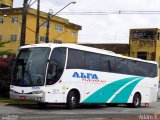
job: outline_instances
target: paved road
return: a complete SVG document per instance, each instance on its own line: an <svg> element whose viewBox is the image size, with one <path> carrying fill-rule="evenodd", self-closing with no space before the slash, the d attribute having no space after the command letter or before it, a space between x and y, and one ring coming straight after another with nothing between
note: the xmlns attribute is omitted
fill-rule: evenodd
<svg viewBox="0 0 160 120"><path fill-rule="evenodd" d="M145 107L143 106L140 108L127 108L127 107L123 105L116 107L108 107L104 105L84 105L77 108L73 110L68 110L64 107L66 106L51 105L47 107L44 109L40 109L36 104L32 105L0 105L0 115L1 113L0 119L5 120L52 120L50 119L55 120L108 120L106 119L113 120L122 120L126 119L126 120L130 119L131 120L140 119L144 120L149 118L150 119L157 120L159 119L160 120L160 102L155 102L157 103L151 103L149 107Z"/></svg>

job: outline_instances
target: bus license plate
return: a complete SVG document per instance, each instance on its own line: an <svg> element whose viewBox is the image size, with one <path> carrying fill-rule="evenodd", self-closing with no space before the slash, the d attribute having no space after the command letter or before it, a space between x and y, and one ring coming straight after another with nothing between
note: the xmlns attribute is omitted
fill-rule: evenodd
<svg viewBox="0 0 160 120"><path fill-rule="evenodd" d="M20 101L21 100L25 100L25 96L19 96Z"/></svg>

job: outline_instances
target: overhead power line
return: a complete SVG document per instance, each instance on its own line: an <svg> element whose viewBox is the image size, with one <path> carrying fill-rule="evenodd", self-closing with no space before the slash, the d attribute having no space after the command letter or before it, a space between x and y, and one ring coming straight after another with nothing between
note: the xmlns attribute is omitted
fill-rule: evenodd
<svg viewBox="0 0 160 120"><path fill-rule="evenodd" d="M62 12L58 14L61 15L102 15L117 14L160 14L160 10L154 11L147 11L149 10L145 11L129 11L119 10L117 11L81 11L67 12Z"/></svg>
<svg viewBox="0 0 160 120"><path fill-rule="evenodd" d="M38 0L35 0L32 2L32 0L30 0L28 4L29 4L29 7L32 6L34 3L36 3ZM32 3L31 2L32 2Z"/></svg>

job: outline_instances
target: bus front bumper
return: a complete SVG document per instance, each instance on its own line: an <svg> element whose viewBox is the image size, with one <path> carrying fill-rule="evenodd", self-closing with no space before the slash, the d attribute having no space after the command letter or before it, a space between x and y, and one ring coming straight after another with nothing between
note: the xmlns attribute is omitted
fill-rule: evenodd
<svg viewBox="0 0 160 120"><path fill-rule="evenodd" d="M25 94L15 93L10 91L10 97L11 99L22 100L27 100L39 102L45 102L45 94L44 93L38 94Z"/></svg>

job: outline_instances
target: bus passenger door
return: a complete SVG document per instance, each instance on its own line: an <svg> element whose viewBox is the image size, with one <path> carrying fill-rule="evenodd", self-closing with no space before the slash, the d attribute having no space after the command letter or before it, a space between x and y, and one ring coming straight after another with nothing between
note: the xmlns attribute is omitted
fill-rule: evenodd
<svg viewBox="0 0 160 120"><path fill-rule="evenodd" d="M47 79L46 83L47 85L51 85L55 83L57 80L56 81L57 77L57 62L56 61L52 61L51 59L48 69L48 73L47 71L48 75L47 73Z"/></svg>

